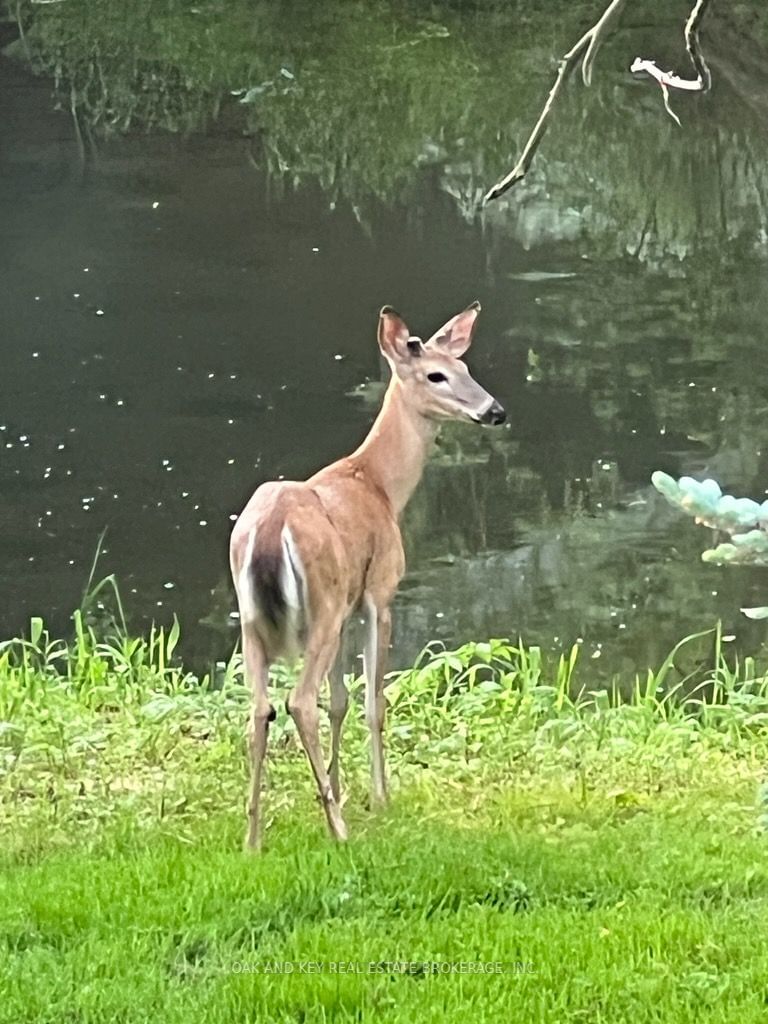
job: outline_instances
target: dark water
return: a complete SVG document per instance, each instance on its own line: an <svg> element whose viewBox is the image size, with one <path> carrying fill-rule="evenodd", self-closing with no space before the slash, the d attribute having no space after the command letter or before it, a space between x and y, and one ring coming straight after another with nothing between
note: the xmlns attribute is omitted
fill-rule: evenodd
<svg viewBox="0 0 768 1024"><path fill-rule="evenodd" d="M739 605L765 603L766 575L700 564L708 536L664 506L647 483L652 469L712 474L732 490L761 498L768 484L766 453L768 281L766 87L736 26L721 25L713 95L675 100L684 128L668 120L654 88L631 81L624 68L638 52L681 65L678 9L622 31L604 51L590 92L574 80L528 180L482 215L477 200L511 161L549 86L554 58L584 27L573 6L562 19L510 12L507 5L382 3L176 6L151 20L145 6L73 0L61 5L21 6L24 35L0 61L0 260L3 267L0 410L0 635L16 634L37 614L61 632L78 601L103 529L108 529L95 574L116 573L133 627L178 613L190 654L222 657L237 633L225 558L230 521L259 482L279 476L300 478L356 446L372 419L383 376L375 342L376 310L390 302L423 334L477 296L485 310L470 362L474 373L508 408L510 423L501 431L447 429L405 520L410 571L397 600L395 654L401 664L432 638L522 637L558 649L579 638L605 672L658 662L677 639L722 619L746 650L762 644L764 627L740 618Z"/></svg>

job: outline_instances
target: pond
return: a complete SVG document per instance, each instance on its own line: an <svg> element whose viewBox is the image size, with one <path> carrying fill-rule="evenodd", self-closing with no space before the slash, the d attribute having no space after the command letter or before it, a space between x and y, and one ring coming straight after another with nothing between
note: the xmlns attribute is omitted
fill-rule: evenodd
<svg viewBox="0 0 768 1024"><path fill-rule="evenodd" d="M736 22L712 23L713 93L673 99L683 127L666 116L657 89L628 75L637 54L684 68L680 27L687 5L651 3L641 22L628 20L602 50L590 90L574 75L528 178L499 201L481 210L482 193L510 167L549 90L557 59L592 21L593 5L393 2L299 3L76 0L36 5L26 1L2 25L0 175L3 331L0 337L0 636L16 634L37 614L63 632L89 578L115 572L133 629L178 615L191 658L225 657L238 633L225 555L231 521L259 481L303 477L356 446L372 420L385 376L375 341L377 309L389 302L424 336L475 297L484 305L470 368L508 409L508 425L495 431L465 426L447 428L404 520L409 569L397 601L394 662L406 664L427 641L507 636L559 650L579 640L601 676L659 662L678 639L718 620L751 652L763 642L764 626L740 618L739 606L765 603L765 574L703 565L698 557L711 538L665 505L648 484L653 469L715 476L726 488L761 499L767 492L765 332L768 321L768 94L758 50Z"/></svg>

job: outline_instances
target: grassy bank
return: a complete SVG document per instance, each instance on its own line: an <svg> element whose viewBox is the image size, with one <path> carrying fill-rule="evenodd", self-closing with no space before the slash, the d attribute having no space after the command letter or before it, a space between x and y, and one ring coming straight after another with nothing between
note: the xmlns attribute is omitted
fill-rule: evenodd
<svg viewBox="0 0 768 1024"><path fill-rule="evenodd" d="M394 802L385 813L368 812L365 734L358 704L349 715L344 744L351 843L334 848L326 838L307 769L281 705L271 737L265 854L255 859L240 852L246 775L242 735L247 699L236 659L214 681L194 679L174 664L175 633L101 642L78 621L74 645L51 642L38 622L29 640L0 647L0 726L2 846L0 852L1 1022L403 1020L452 1021L468 1012L531 1021L755 1021L764 1019L768 965L768 866L758 790L768 751L768 682L751 663L728 667L716 643L713 664L684 701L672 658L627 695L581 692L576 653L546 665L537 649L494 642L436 655L391 683L388 737ZM459 973L479 969L431 965L501 963L502 974Z"/></svg>

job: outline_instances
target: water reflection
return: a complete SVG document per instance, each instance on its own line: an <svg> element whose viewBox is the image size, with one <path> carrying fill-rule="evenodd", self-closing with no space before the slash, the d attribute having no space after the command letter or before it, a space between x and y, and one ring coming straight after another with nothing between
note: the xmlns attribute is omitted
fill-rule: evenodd
<svg viewBox="0 0 768 1024"><path fill-rule="evenodd" d="M766 141L743 94L723 72L712 100L685 108L683 133L661 116L656 99L621 74L624 52L652 52L654 28L629 29L601 55L600 88L570 93L529 180L480 216L477 199L510 160L549 81L552 59L574 32L573 14L554 30L532 11L520 26L503 5L437 5L427 20L415 5L332 4L167 4L159 21L146 4L69 0L64 4L19 7L26 36L13 49L45 73L34 79L23 62L0 60L9 112L0 129L5 263L2 407L0 415L1 634L21 629L30 614L44 613L60 629L78 597L103 526L109 526L100 568L117 572L137 621L178 610L193 653L223 653L235 633L225 572L229 521L261 478L304 476L356 445L371 419L381 372L374 339L376 309L392 301L421 332L434 328L444 309L480 297L484 306L473 370L495 388L510 414L509 430L448 430L405 519L410 573L398 603L397 658L409 659L427 638L522 634L558 648L580 637L603 671L661 658L676 639L722 616L753 647L764 627L739 622L738 605L765 603L761 575L698 564L703 539L649 492L650 471L706 470L737 491L760 497L768 479L761 429L768 388L760 372L766 307ZM54 112L49 75L66 110Z"/></svg>

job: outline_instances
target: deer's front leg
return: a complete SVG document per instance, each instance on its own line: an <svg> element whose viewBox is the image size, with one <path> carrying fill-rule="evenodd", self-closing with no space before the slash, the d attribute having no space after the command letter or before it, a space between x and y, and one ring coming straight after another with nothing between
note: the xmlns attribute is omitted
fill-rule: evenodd
<svg viewBox="0 0 768 1024"><path fill-rule="evenodd" d="M349 698L345 683L341 658L337 657L336 663L329 674L330 688L330 708L329 713L332 737L331 746L331 758L328 770L331 782L332 791L337 804L340 804L340 779L339 772L341 736L343 723L348 709Z"/></svg>
<svg viewBox="0 0 768 1024"><path fill-rule="evenodd" d="M383 737L386 709L386 702L383 692L391 628L391 615L389 607L377 608L372 599L366 599L367 634L364 655L364 668L366 680L365 711L371 737L372 804L384 804L388 800L384 756Z"/></svg>

